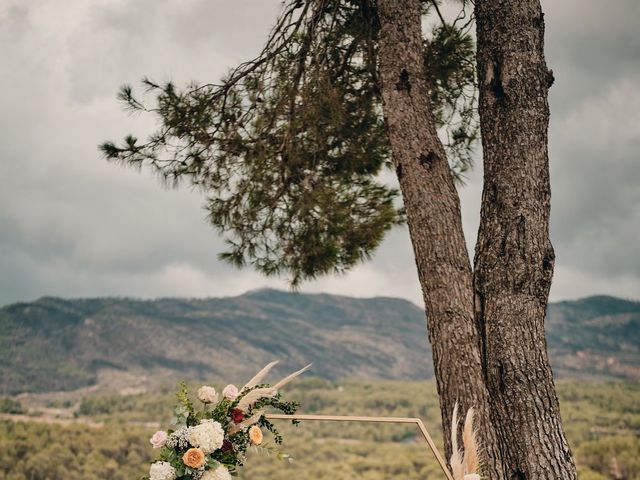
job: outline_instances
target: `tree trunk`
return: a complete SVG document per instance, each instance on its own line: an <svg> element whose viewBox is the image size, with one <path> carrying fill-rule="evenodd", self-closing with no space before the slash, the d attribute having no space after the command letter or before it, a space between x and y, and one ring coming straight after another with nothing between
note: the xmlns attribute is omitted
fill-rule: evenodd
<svg viewBox="0 0 640 480"><path fill-rule="evenodd" d="M428 95L423 61L420 5L418 0L377 0L378 10L381 25L379 54L383 107L395 165L405 207L427 314L427 321L443 421L447 458L451 452L450 443L451 417L456 400L463 412L472 405L478 410L484 449L488 476L493 480L500 480L499 453L488 413L487 395L480 359L480 336L474 320L473 299L473 277L462 228L459 200L444 149L437 135Z"/></svg>
<svg viewBox="0 0 640 480"><path fill-rule="evenodd" d="M480 86L480 115L484 162L484 184L479 234L476 249L474 285L477 317L483 339L483 357L491 408L490 412L503 456L502 478L521 480L562 479L576 479L575 466L561 426L559 407L548 359L544 331L544 320L554 265L554 253L549 237L550 191L547 134L549 116L548 93L553 78L546 66L543 49L544 23L539 0L476 0L475 6L478 40L478 75Z"/></svg>

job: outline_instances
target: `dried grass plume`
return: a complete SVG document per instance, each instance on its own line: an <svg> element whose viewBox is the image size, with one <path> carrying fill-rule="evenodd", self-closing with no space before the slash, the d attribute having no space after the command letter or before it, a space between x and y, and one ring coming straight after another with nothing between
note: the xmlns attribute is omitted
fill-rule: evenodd
<svg viewBox="0 0 640 480"><path fill-rule="evenodd" d="M454 480L473 480L479 478L478 472L479 468L479 445L477 437L477 433L474 425L475 413L474 409L470 408L467 412L465 419L462 436L464 451L461 450L458 441L458 404L456 403L453 414L451 432L452 454L450 460L450 464Z"/></svg>
<svg viewBox="0 0 640 480"><path fill-rule="evenodd" d="M259 384L266 376L269 372L279 361L274 361L266 365L266 366L261 370L250 380L247 383L240 391L244 391L249 389Z"/></svg>
<svg viewBox="0 0 640 480"><path fill-rule="evenodd" d="M457 432L458 426L458 404L456 403L454 408L452 420L451 431L452 454L450 460L450 464L454 480L464 480L464 473L463 456L458 444L458 436Z"/></svg>
<svg viewBox="0 0 640 480"><path fill-rule="evenodd" d="M246 393L250 389L261 383L264 378L269 372L278 362L276 361L267 365L257 374L242 388L241 393L242 397L238 403L237 407L241 410L246 412L260 399L277 395L278 391L287 384L310 368L311 364L287 376L271 387L265 387L257 388Z"/></svg>
<svg viewBox="0 0 640 480"><path fill-rule="evenodd" d="M473 407L468 410L465 421L463 432L464 458L464 464L465 474L472 474L477 473L479 466L479 459L477 433L474 424L475 412Z"/></svg>

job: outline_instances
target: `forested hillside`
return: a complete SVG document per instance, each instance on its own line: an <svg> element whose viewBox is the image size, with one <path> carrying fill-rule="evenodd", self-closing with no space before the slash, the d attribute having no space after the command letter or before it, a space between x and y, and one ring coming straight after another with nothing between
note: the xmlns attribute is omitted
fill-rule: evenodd
<svg viewBox="0 0 640 480"><path fill-rule="evenodd" d="M27 415L7 415L0 419L0 479L9 480L133 480L141 477L148 469L148 464L155 453L147 439L157 428L168 428L175 398L172 392L155 394L117 395L40 394L21 397L21 408ZM281 450L293 456L293 463L284 463L264 453L253 452L241 477L275 480L390 480L440 480L444 478L415 428L407 426L368 424L343 424L304 422L297 428L282 422L277 425L285 434L285 443ZM576 457L581 480L640 480L640 388L638 383L607 382L603 383L561 382L558 387L568 437ZM400 416L417 416L423 419L437 443L441 446L440 415L434 382L348 381L334 382L316 379L297 381L286 388L286 398L301 400L301 413ZM7 408L15 409L15 399Z"/></svg>
<svg viewBox="0 0 640 480"><path fill-rule="evenodd" d="M0 309L0 394L8 395L28 391L70 390L97 384L107 389L155 388L183 378L194 379L241 378L272 359L282 359L282 372L313 362L313 375L328 378L427 379L433 374L423 311L408 301L390 298L361 299L323 294L315 295L261 290L230 298L141 300L110 298L71 300L44 298L28 303L13 304ZM608 297L592 297L583 300L554 304L550 306L547 325L550 354L556 377L640 378L640 303Z"/></svg>

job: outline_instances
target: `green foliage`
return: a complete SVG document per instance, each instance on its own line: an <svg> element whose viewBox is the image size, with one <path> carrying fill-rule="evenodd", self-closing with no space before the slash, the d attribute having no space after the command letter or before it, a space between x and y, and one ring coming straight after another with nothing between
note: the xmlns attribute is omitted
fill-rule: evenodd
<svg viewBox="0 0 640 480"><path fill-rule="evenodd" d="M151 447L146 439L148 428L132 425L110 425L100 428L90 427L80 424L65 426L41 423L15 423L11 421L0 421L0 477L4 480L128 480L139 478L145 472L144 465L151 460Z"/></svg>
<svg viewBox="0 0 640 480"><path fill-rule="evenodd" d="M0 397L0 413L13 414L20 414L24 413L24 410L20 400L14 398L8 397Z"/></svg>
<svg viewBox="0 0 640 480"><path fill-rule="evenodd" d="M149 166L172 185L183 179L206 192L210 222L226 237L230 249L220 257L239 267L249 264L266 275L287 274L293 285L326 273L341 273L369 257L390 228L404 221L403 211L396 204L398 192L381 181L380 174L391 162L381 102L377 52L379 24L373 0L332 0L320 2L288 1L262 52L255 60L238 65L220 84L191 85L181 90L171 83L160 85L149 79L142 80L147 92L155 96L155 103L150 108L126 85L118 96L132 112L153 112L161 126L144 144L129 134L120 145L108 141L100 146L103 153L110 160L137 167ZM470 152L476 136L475 111L474 45L466 28L444 22L425 41L425 56L436 120L445 133L454 174L458 176L470 166ZM432 2L425 5L425 15L430 15Z"/></svg>
<svg viewBox="0 0 640 480"><path fill-rule="evenodd" d="M186 424L191 416L192 419L195 415L195 409L188 395L188 390L187 386L185 382L181 382L178 391L176 395L178 401L178 405L176 406L175 411L176 419L174 423Z"/></svg>
<svg viewBox="0 0 640 480"><path fill-rule="evenodd" d="M479 135L479 126L476 112L477 95L474 57L475 53L475 45L469 33L453 24L442 23L433 28L432 37L424 40L424 58L426 71L431 84L430 94L437 124L448 127L444 129L449 155L457 159L455 173L459 178L471 167L473 147Z"/></svg>
<svg viewBox="0 0 640 480"><path fill-rule="evenodd" d="M613 437L603 438L586 442L579 449L579 458L587 468L604 476L609 475L614 478L619 479L636 479L640 478L640 439L637 434L622 435Z"/></svg>
<svg viewBox="0 0 640 480"><path fill-rule="evenodd" d="M568 382L560 382L557 387L561 402L561 412L566 433L572 445L577 462L580 467L580 477L594 480L607 479L624 479L635 480L640 479L640 441L638 435L640 431L640 383L636 382L572 383Z"/></svg>
<svg viewBox="0 0 640 480"><path fill-rule="evenodd" d="M124 419L133 420L139 417L139 412L144 411L147 416L147 421L169 420L171 411L169 407L170 402L167 400L164 405L160 405L157 398L150 399L143 395L130 395L124 396L123 395L100 395L86 396L82 397L75 412L76 416L81 417L85 417L100 418L100 420L107 420L113 416L117 416Z"/></svg>

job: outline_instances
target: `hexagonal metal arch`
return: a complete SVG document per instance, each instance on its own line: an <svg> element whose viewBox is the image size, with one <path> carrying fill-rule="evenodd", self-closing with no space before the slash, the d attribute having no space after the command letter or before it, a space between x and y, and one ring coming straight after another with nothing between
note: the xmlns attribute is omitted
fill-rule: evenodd
<svg viewBox="0 0 640 480"><path fill-rule="evenodd" d="M454 480L443 458L437 449L422 420L418 418L386 417L348 416L312 415L295 415L273 414L268 414L264 416L269 420L289 420L312 421L352 422L386 423L405 424L413 424L417 426L421 432L429 447L439 464L443 472L448 480Z"/></svg>

